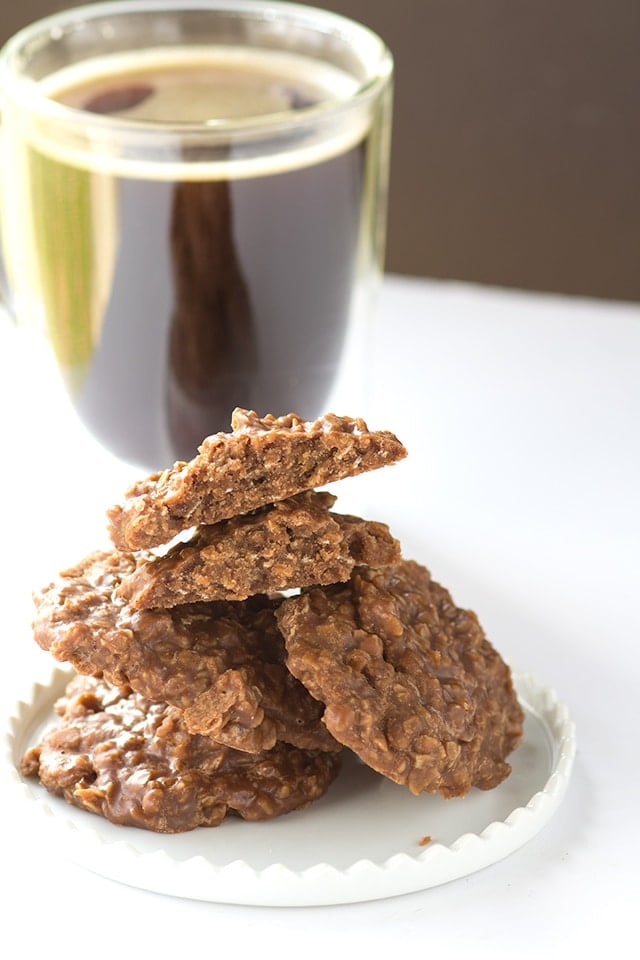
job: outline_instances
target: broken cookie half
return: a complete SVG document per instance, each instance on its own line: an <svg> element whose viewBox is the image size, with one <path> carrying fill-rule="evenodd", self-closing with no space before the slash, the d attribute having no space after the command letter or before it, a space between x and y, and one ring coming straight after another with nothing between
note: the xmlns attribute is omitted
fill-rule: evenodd
<svg viewBox="0 0 640 960"><path fill-rule="evenodd" d="M381 566L400 558L399 542L390 535L388 525L330 511L336 499L330 494L310 491L285 500L267 505L250 514L199 527L188 540L175 542L164 555L145 554L138 556L135 570L123 578L118 591L133 609L173 607L179 604L213 600L243 600L258 594L269 594L314 585L347 581L355 565L367 564Z"/></svg>
<svg viewBox="0 0 640 960"><path fill-rule="evenodd" d="M236 408L232 416L230 433L218 433L204 439L195 458L188 462L178 462L163 472L155 473L133 485L126 493L122 503L112 506L107 512L109 534L116 548L126 550L146 549L169 543L176 535L196 525L209 524L248 513L265 505L286 499L302 492L397 462L408 454L395 435L388 431L371 431L363 420L328 414L314 421L305 421L293 414L281 417L268 416L261 418L254 412Z"/></svg>

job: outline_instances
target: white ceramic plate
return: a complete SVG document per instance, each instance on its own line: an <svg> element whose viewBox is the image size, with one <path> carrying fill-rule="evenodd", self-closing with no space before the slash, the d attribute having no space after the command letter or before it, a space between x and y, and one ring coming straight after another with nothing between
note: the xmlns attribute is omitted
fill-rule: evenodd
<svg viewBox="0 0 640 960"><path fill-rule="evenodd" d="M114 825L48 794L36 781L24 781L15 769L25 749L37 740L44 726L53 720L52 703L63 690L70 674L57 668L48 683L36 685L28 699L17 703L4 744L15 800L30 811L48 841L60 843L61 852L77 864L109 878L150 891L206 901L258 905L321 905L372 900L425 889L471 874L510 855L540 831L550 819L564 796L575 754L575 732L567 710L551 690L540 687L530 675L515 674L517 691L526 713L524 740L510 758L513 774L496 789L486 792L475 790L463 799L446 800L429 795L416 796L372 772L348 753L340 776L324 797L307 808L267 822L250 823L231 817L216 828L200 828L186 834L168 836Z"/></svg>

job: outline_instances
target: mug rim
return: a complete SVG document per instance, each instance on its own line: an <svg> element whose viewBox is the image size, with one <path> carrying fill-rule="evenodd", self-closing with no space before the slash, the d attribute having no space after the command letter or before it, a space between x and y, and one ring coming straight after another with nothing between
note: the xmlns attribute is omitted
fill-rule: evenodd
<svg viewBox="0 0 640 960"><path fill-rule="evenodd" d="M24 26L10 37L0 49L0 103L5 97L28 108L31 112L74 126L78 124L138 134L176 133L180 135L247 133L297 126L328 116L335 116L371 100L392 81L394 66L393 55L384 40L365 24L333 11L288 0L191 0L180 4L173 0L99 0L52 13ZM14 62L26 45L40 35L44 36L79 23L111 18L122 18L134 13L175 12L181 14L197 10L228 13L247 18L253 16L265 20L274 19L274 14L287 17L290 21L334 28L320 32L336 34L353 48L353 39L364 41L370 50L368 59L361 58L370 74L349 95L298 108L257 115L209 120L205 123L188 121L160 121L101 114L55 101L39 90L39 81L17 71Z"/></svg>

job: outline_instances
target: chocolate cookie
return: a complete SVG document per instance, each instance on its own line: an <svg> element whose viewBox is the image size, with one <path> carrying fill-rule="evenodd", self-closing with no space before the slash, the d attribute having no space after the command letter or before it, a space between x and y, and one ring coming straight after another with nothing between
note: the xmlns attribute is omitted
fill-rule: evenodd
<svg viewBox="0 0 640 960"><path fill-rule="evenodd" d="M174 544L164 556L138 559L136 570L123 579L118 592L133 609L164 608L183 603L223 599L242 600L257 594L274 593L315 584L328 584L347 580L356 564L384 565L399 558L399 545L384 524L330 512L336 498L328 493L308 492L262 508L250 514L198 528L190 540Z"/></svg>
<svg viewBox="0 0 640 960"><path fill-rule="evenodd" d="M237 408L232 415L232 432L215 434L203 440L196 457L188 462L178 462L170 469L153 474L135 484L126 492L124 501L107 510L109 534L115 546L123 550L145 549L168 543L179 533L193 526L213 523L250 512L262 506L332 482L391 464L405 457L407 452L398 439L388 431L370 431L364 421L329 414L312 422L305 422L295 415L259 418L256 413Z"/></svg>
<svg viewBox="0 0 640 960"><path fill-rule="evenodd" d="M306 749L337 750L338 746L321 722L322 707L286 669L283 640L273 614L279 600L258 596L242 603L220 602L185 604L167 610L133 611L117 592L123 578L135 571L136 559L132 554L97 551L69 570L35 596L34 636L37 643L59 661L68 662L81 674L102 675L114 685L129 686L147 699L166 702L182 710L188 731L203 734L231 747L256 753L272 747L280 739Z"/></svg>
<svg viewBox="0 0 640 960"><path fill-rule="evenodd" d="M384 569L357 568L348 584L312 589L283 601L276 615L286 643L288 667L315 697L325 703L324 723L339 742L351 748L367 765L415 793L439 791L445 797L464 796L472 786L489 789L501 782L511 770L505 759L522 737L524 715L513 688L509 669L487 639L474 613L456 607L446 589L433 581L428 570L412 561L404 560Z"/></svg>
<svg viewBox="0 0 640 960"><path fill-rule="evenodd" d="M162 833L186 832L200 826L218 826L230 813L252 821L267 820L302 807L323 796L338 772L338 754L311 752L280 743L270 750L253 755L216 744L209 738L188 733L178 709L149 701L127 689L118 689L97 678L75 677L56 707L63 720L22 757L21 774L39 778L45 789L72 804L111 821Z"/></svg>

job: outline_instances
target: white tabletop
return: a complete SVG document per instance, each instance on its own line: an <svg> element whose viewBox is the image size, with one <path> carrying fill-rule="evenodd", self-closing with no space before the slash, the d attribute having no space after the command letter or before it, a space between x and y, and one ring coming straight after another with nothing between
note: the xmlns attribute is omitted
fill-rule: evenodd
<svg viewBox="0 0 640 960"><path fill-rule="evenodd" d="M31 810L18 807L2 825L1 875L8 885L0 937L0 955L14 956L13 939L55 957L90 949L92 956L183 956L197 949L215 956L236 942L247 956L319 956L329 950L419 950L434 956L472 950L474 956L558 957L568 947L622 950L635 929L640 846L638 729L640 549L640 307L391 277L385 279L379 313L370 333L369 392L362 409L371 426L392 429L408 447L410 457L396 467L346 483L339 502L388 522L408 554L428 566L460 605L475 609L489 638L508 660L555 689L575 720L578 746L571 782L561 807L543 830L512 856L468 877L421 892L350 905L288 908L226 905L158 895L102 878L56 856L45 844L30 846ZM0 675L0 705L5 718L33 681L49 674L51 662L29 638L30 592L104 538L104 510L136 476L92 445L62 399L45 391L37 349L0 322L0 441L2 448L4 665Z"/></svg>

